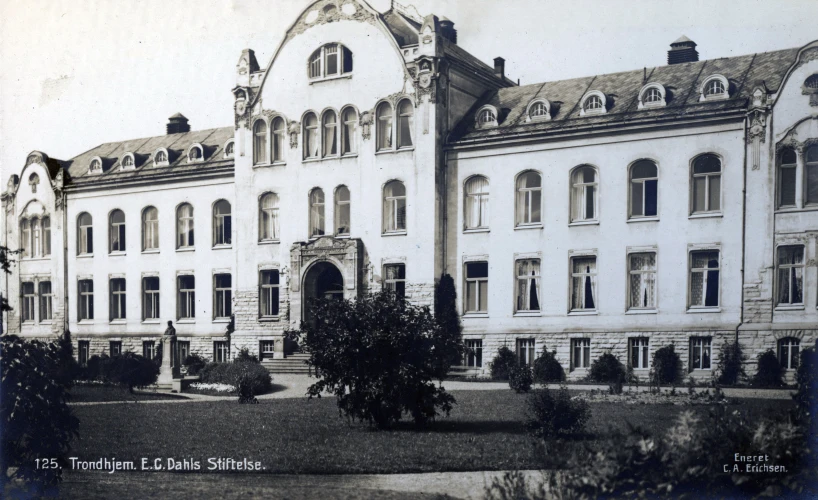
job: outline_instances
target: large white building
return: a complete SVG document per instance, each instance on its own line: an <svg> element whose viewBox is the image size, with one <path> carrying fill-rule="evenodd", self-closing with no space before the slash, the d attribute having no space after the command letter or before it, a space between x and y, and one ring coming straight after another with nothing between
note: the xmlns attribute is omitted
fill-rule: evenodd
<svg viewBox="0 0 818 500"><path fill-rule="evenodd" d="M544 348L555 349L570 378L583 377L595 357L610 351L645 376L653 351L672 342L693 378L710 377L723 342L739 338L752 365L758 353L772 348L791 370L801 345L813 344L818 334L818 42L800 48L699 62L695 43L683 37L672 44L667 66L521 86L505 76L502 57L487 65L459 47L454 23L398 5L382 13L359 0L319 0L307 8L290 27L268 65L262 68L249 48L241 54L236 68L235 122L224 128L192 132L184 115L171 116L165 135L101 145L66 161L33 151L1 197L8 230L2 244L25 251L2 287L15 308L5 319L4 330L27 337L48 337L70 329L80 357L129 350L151 355L168 319L173 321L183 350L224 361L244 347L266 359L286 358L295 346L284 345L283 332L299 325L307 298L329 294L351 298L387 287L422 305L431 305L435 281L445 272L455 277L469 354L463 364L484 372L500 345L508 345L527 363ZM224 335L233 315L235 332Z"/></svg>

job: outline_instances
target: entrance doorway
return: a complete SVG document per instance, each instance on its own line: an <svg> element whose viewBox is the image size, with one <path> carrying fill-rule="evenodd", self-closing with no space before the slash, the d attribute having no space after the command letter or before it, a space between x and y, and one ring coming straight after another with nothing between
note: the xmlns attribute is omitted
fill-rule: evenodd
<svg viewBox="0 0 818 500"><path fill-rule="evenodd" d="M326 298L343 299L344 287L344 282L343 277L339 269L333 264L329 262L319 262L311 267L308 271L304 279L303 294L303 317L307 322L311 322L310 313L310 305L314 298Z"/></svg>

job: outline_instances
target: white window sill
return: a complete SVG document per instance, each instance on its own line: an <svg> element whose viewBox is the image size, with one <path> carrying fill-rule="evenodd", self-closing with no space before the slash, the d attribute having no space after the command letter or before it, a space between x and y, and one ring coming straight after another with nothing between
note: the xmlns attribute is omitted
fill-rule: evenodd
<svg viewBox="0 0 818 500"><path fill-rule="evenodd" d="M716 218L723 218L723 212L701 212L699 213L693 213L687 218L692 219Z"/></svg>
<svg viewBox="0 0 818 500"><path fill-rule="evenodd" d="M598 311L594 309L595 310L575 310L569 311L568 316L589 316L598 315Z"/></svg>
<svg viewBox="0 0 818 500"><path fill-rule="evenodd" d="M576 221L569 223L569 227L580 226L600 225L598 220L588 220L586 221Z"/></svg>
<svg viewBox="0 0 818 500"><path fill-rule="evenodd" d="M693 308L688 308L686 312L690 314L703 313L721 313L721 307L695 307Z"/></svg>
<svg viewBox="0 0 818 500"><path fill-rule="evenodd" d="M813 204L809 204L799 208L800 207L793 206L781 207L775 211L776 214L781 213L796 213L803 212L818 211L818 205Z"/></svg>
<svg viewBox="0 0 818 500"><path fill-rule="evenodd" d="M125 256L127 252L123 251L115 251L113 252L109 252L109 256Z"/></svg>
<svg viewBox="0 0 818 500"><path fill-rule="evenodd" d="M778 312L781 311L798 311L805 310L805 308L804 304L795 304L791 305L779 305L775 306L774 310Z"/></svg>
<svg viewBox="0 0 818 500"><path fill-rule="evenodd" d="M406 236L408 232L404 231L395 231L391 232L385 232L381 235L383 236Z"/></svg>
<svg viewBox="0 0 818 500"><path fill-rule="evenodd" d="M181 247L176 249L176 252L193 252L195 251L195 247Z"/></svg>
<svg viewBox="0 0 818 500"><path fill-rule="evenodd" d="M79 259L89 258L93 258L94 254L92 253L86 253L82 254L78 254L77 257Z"/></svg>
<svg viewBox="0 0 818 500"><path fill-rule="evenodd" d="M342 234L336 234L333 236L337 239L350 239L350 234L346 233Z"/></svg>
<svg viewBox="0 0 818 500"><path fill-rule="evenodd" d="M21 326L28 327L33 327L37 324L33 321L35 320L27 320L29 321L25 321L21 322Z"/></svg>
<svg viewBox="0 0 818 500"><path fill-rule="evenodd" d="M142 254L159 254L161 250L157 249L147 249L142 251Z"/></svg>
<svg viewBox="0 0 818 500"><path fill-rule="evenodd" d="M219 250L232 249L232 244L219 244L221 245L216 245L211 248L214 250Z"/></svg>
<svg viewBox="0 0 818 500"><path fill-rule="evenodd" d="M491 230L487 227L483 227L485 228L470 228L464 229L463 233L465 234L478 233L489 233L490 231Z"/></svg>
<svg viewBox="0 0 818 500"><path fill-rule="evenodd" d="M267 245L280 244L280 240L261 240L257 242L260 245Z"/></svg>
<svg viewBox="0 0 818 500"><path fill-rule="evenodd" d="M536 223L532 224L519 224L514 227L514 231L521 230L542 230L544 227L542 223Z"/></svg>
<svg viewBox="0 0 818 500"><path fill-rule="evenodd" d="M645 367L641 368L632 368L633 371L639 373L649 373L650 367Z"/></svg>
<svg viewBox="0 0 818 500"><path fill-rule="evenodd" d="M627 223L652 222L658 222L660 217L656 216L652 216L650 217L632 217L627 220Z"/></svg>
<svg viewBox="0 0 818 500"><path fill-rule="evenodd" d="M182 319L177 319L176 323L179 324L195 324L196 321L195 318L180 318Z"/></svg>
<svg viewBox="0 0 818 500"><path fill-rule="evenodd" d="M226 324L230 322L230 318L228 317L217 317L219 318L214 318L212 322L214 323L221 324Z"/></svg>
<svg viewBox="0 0 818 500"><path fill-rule="evenodd" d="M39 324L44 325L49 325L53 324L53 320L49 319L50 320L41 320L39 323Z"/></svg>
<svg viewBox="0 0 818 500"><path fill-rule="evenodd" d="M541 317L542 315L541 311L518 311L514 313L514 317Z"/></svg>
<svg viewBox="0 0 818 500"><path fill-rule="evenodd" d="M253 165L254 170L255 169L260 168L275 167L279 167L286 166L286 162L282 161L274 161L276 162L268 163L262 163Z"/></svg>
<svg viewBox="0 0 818 500"><path fill-rule="evenodd" d="M415 147L413 146L407 146L409 147L404 147L396 149L383 149L375 152L375 155L393 154L396 153L414 151Z"/></svg>
<svg viewBox="0 0 818 500"><path fill-rule="evenodd" d="M628 315L636 315L651 314L655 314L659 313L657 309L628 309L625 314Z"/></svg>
<svg viewBox="0 0 818 500"><path fill-rule="evenodd" d="M312 85L316 83L319 83L336 80L347 79L352 78L353 74L351 71L350 73L346 73L339 75L334 75L330 76L320 77L313 78L309 80L309 84Z"/></svg>
<svg viewBox="0 0 818 500"><path fill-rule="evenodd" d="M127 320L123 318L124 319L119 319L111 320L109 323L109 324L114 325L122 325L127 324Z"/></svg>
<svg viewBox="0 0 818 500"><path fill-rule="evenodd" d="M488 318L489 316L487 312L468 312L461 316L465 319L480 318Z"/></svg>
<svg viewBox="0 0 818 500"><path fill-rule="evenodd" d="M41 257L25 257L21 258L21 261L26 262L46 261L50 260L49 256L45 256Z"/></svg>
<svg viewBox="0 0 818 500"><path fill-rule="evenodd" d="M694 368L693 367L692 372L702 373L707 372L711 372L712 369L710 368Z"/></svg>
<svg viewBox="0 0 818 500"><path fill-rule="evenodd" d="M318 235L310 236L309 241L315 241L321 238L330 235L323 234L325 235Z"/></svg>
<svg viewBox="0 0 818 500"><path fill-rule="evenodd" d="M348 153L342 154L340 158L356 158L358 157L358 153L356 152L350 152L352 153Z"/></svg>
<svg viewBox="0 0 818 500"><path fill-rule="evenodd" d="M94 320L92 319L81 319L83 320L79 320L78 323L80 325L90 325L94 324Z"/></svg>
<svg viewBox="0 0 818 500"><path fill-rule="evenodd" d="M308 157L302 159L302 163L314 163L319 162L323 159L319 157Z"/></svg>
<svg viewBox="0 0 818 500"><path fill-rule="evenodd" d="M280 321L280 317L278 316L262 316L264 317L259 317L258 320L260 322L276 322Z"/></svg>
<svg viewBox="0 0 818 500"><path fill-rule="evenodd" d="M141 323L146 325L161 324L161 320L159 319L146 319L141 322Z"/></svg>

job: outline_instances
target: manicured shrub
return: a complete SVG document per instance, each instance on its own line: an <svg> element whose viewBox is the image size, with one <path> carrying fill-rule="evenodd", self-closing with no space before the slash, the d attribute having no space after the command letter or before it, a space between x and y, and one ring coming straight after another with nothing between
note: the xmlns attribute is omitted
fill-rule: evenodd
<svg viewBox="0 0 818 500"><path fill-rule="evenodd" d="M434 319L428 307L416 307L386 290L352 300L317 299L310 307L312 322L302 322L300 331L288 332L288 339L296 341L310 352L309 364L322 377L307 390L310 397L315 397L327 392L335 393L340 413L350 418L376 425L380 428L390 427L405 414L411 415L416 424L422 424L442 413L448 415L455 400L443 387L432 382L440 375L440 369L450 351L437 347L447 344L448 335Z"/></svg>
<svg viewBox="0 0 818 500"><path fill-rule="evenodd" d="M187 367L187 374L193 376L198 375L202 369L207 363L204 358L203 358L197 354L193 353L187 356L183 361L183 365Z"/></svg>
<svg viewBox="0 0 818 500"><path fill-rule="evenodd" d="M443 274L435 286L434 307L434 319L438 326L440 334L436 336L435 351L439 352L438 363L436 367L436 378L441 380L445 377L452 365L459 365L462 361L465 348L462 339L462 327L460 316L457 311L457 296L453 278L448 274Z"/></svg>
<svg viewBox="0 0 818 500"><path fill-rule="evenodd" d="M582 432L590 417L590 408L587 402L581 399L572 399L567 388L563 386L556 390L545 388L535 390L528 398L528 408L527 427L534 435L540 438L546 438L561 434Z"/></svg>
<svg viewBox="0 0 818 500"><path fill-rule="evenodd" d="M54 368L53 378L69 389L73 384L74 380L81 378L81 369L73 355L73 346L70 331L65 330L63 335L60 336L57 342L58 354L59 362Z"/></svg>
<svg viewBox="0 0 818 500"><path fill-rule="evenodd" d="M533 381L533 374L531 368L526 365L514 365L509 376L509 380L508 382L511 389L518 393L522 393L530 391Z"/></svg>
<svg viewBox="0 0 818 500"><path fill-rule="evenodd" d="M104 379L109 382L119 385L126 388L132 393L135 387L143 387L155 384L158 378L160 369L158 364L154 361L132 352L125 352L109 359L104 370Z"/></svg>
<svg viewBox="0 0 818 500"><path fill-rule="evenodd" d="M235 357L234 361L241 362L250 362L258 364L260 362L258 358L254 355L250 353L248 348L242 348L239 352L239 354Z"/></svg>
<svg viewBox="0 0 818 500"><path fill-rule="evenodd" d="M565 374L564 370L557 359L555 350L550 352L544 347L540 356L535 360L533 370L534 381L543 384L558 382L562 382L565 378Z"/></svg>
<svg viewBox="0 0 818 500"><path fill-rule="evenodd" d="M626 370L622 363L612 353L605 353L592 362L589 372L589 379L595 382L608 383L623 383L626 379Z"/></svg>
<svg viewBox="0 0 818 500"><path fill-rule="evenodd" d="M201 382L206 383L231 383L226 381L227 377L227 367L230 363L223 363L209 362L204 365L200 371L199 374Z"/></svg>
<svg viewBox="0 0 818 500"><path fill-rule="evenodd" d="M743 365L746 360L746 356L742 352L741 345L737 342L724 343L720 351L717 371L718 375L717 380L720 385L735 385L746 377Z"/></svg>
<svg viewBox="0 0 818 500"><path fill-rule="evenodd" d="M82 379L87 380L107 381L108 373L110 369L111 359L107 354L91 356L88 360L85 367L82 367L81 374Z"/></svg>
<svg viewBox="0 0 818 500"><path fill-rule="evenodd" d="M221 384L228 384L236 387L237 394L251 397L269 392L272 388L272 378L268 370L259 363L250 361L237 360L227 363L209 363L204 366L199 374L202 383Z"/></svg>
<svg viewBox="0 0 818 500"><path fill-rule="evenodd" d="M796 403L796 411L795 416L797 421L803 423L807 428L811 429L809 435L814 439L818 439L818 418L816 418L814 413L818 408L818 351L814 348L807 348L801 351L796 377L797 390L793 397Z"/></svg>
<svg viewBox="0 0 818 500"><path fill-rule="evenodd" d="M753 385L767 387L778 387L783 385L782 378L783 371L775 351L769 350L757 356L757 371L753 379Z"/></svg>
<svg viewBox="0 0 818 500"><path fill-rule="evenodd" d="M668 384L677 383L681 378L681 370L682 364L679 355L675 352L675 348L672 343L671 345L663 347L655 351L653 359L652 378L653 382L659 384Z"/></svg>
<svg viewBox="0 0 818 500"><path fill-rule="evenodd" d="M517 364L517 359L514 353L506 346L502 346L491 363L490 368L491 377L495 379L504 380L508 380L509 377L512 370Z"/></svg>

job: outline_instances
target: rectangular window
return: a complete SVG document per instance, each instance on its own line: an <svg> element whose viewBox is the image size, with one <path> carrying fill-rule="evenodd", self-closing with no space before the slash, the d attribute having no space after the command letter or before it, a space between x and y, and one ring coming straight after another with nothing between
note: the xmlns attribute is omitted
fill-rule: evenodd
<svg viewBox="0 0 818 500"><path fill-rule="evenodd" d="M279 296L280 278L278 270L264 270L260 272L260 285L259 299L260 313L261 317L277 317L279 314Z"/></svg>
<svg viewBox="0 0 818 500"><path fill-rule="evenodd" d="M47 256L51 254L51 238L50 217L45 217L42 221L42 229L43 235L42 239L43 245L43 255Z"/></svg>
<svg viewBox="0 0 818 500"><path fill-rule="evenodd" d="M273 359L275 356L275 340L261 340L260 343L260 359Z"/></svg>
<svg viewBox="0 0 818 500"><path fill-rule="evenodd" d="M649 338L629 338L630 366L635 369L649 369Z"/></svg>
<svg viewBox="0 0 818 500"><path fill-rule="evenodd" d="M572 280L571 297L571 311L592 311L596 309L596 291L597 287L596 256L571 257Z"/></svg>
<svg viewBox="0 0 818 500"><path fill-rule="evenodd" d="M405 298L405 289L406 283L405 268L405 264L391 264L384 266L384 273L385 277L384 282L384 288L395 293L397 297L402 299Z"/></svg>
<svg viewBox="0 0 818 500"><path fill-rule="evenodd" d="M122 354L122 342L120 341L110 341L109 344L109 354L111 357L116 356Z"/></svg>
<svg viewBox="0 0 818 500"><path fill-rule="evenodd" d="M818 163L809 158L809 152L806 166L805 164L806 175L805 204L809 205L818 204ZM813 145L809 151L813 151L816 149Z"/></svg>
<svg viewBox="0 0 818 500"><path fill-rule="evenodd" d="M119 278L115 279L111 279L109 284L110 288L110 320L126 319L126 284L125 279Z"/></svg>
<svg viewBox="0 0 818 500"><path fill-rule="evenodd" d="M229 318L232 313L232 278L231 274L218 274L214 276L214 302L215 318Z"/></svg>
<svg viewBox="0 0 818 500"><path fill-rule="evenodd" d="M22 322L35 322L35 288L33 282L22 282L21 305Z"/></svg>
<svg viewBox="0 0 818 500"><path fill-rule="evenodd" d="M516 260L516 267L517 295L516 308L517 311L540 311L540 259L527 259L525 260Z"/></svg>
<svg viewBox="0 0 818 500"><path fill-rule="evenodd" d="M40 321L48 321L53 319L53 298L52 285L50 281L41 281L39 284L39 307Z"/></svg>
<svg viewBox="0 0 818 500"><path fill-rule="evenodd" d="M214 341L213 345L214 347L214 361L220 363L224 363L229 361L229 350L227 341Z"/></svg>
<svg viewBox="0 0 818 500"><path fill-rule="evenodd" d="M464 365L468 367L482 367L482 340L465 340L464 342L466 349L464 360Z"/></svg>
<svg viewBox="0 0 818 500"><path fill-rule="evenodd" d="M158 319L160 318L159 283L159 277L145 277L142 279L143 295L142 301L143 309L143 320Z"/></svg>
<svg viewBox="0 0 818 500"><path fill-rule="evenodd" d="M93 281L89 279L85 280L79 280L78 284L79 296L78 304L79 308L78 314L79 320L94 320L94 306L93 285Z"/></svg>
<svg viewBox="0 0 818 500"><path fill-rule="evenodd" d="M793 370L798 368L800 348L800 339L789 337L778 340L779 354L779 362L781 367L786 370Z"/></svg>
<svg viewBox="0 0 818 500"><path fill-rule="evenodd" d="M719 280L720 276L719 261L719 251L717 250L691 252L690 289L690 308L713 307L719 307Z"/></svg>
<svg viewBox="0 0 818 500"><path fill-rule="evenodd" d="M471 262L466 264L465 268L466 288L466 313L483 312L487 312L488 284L488 262Z"/></svg>
<svg viewBox="0 0 818 500"><path fill-rule="evenodd" d="M634 253L629 255L629 285L630 289L629 300L629 309L642 309L651 310L656 308L656 252L647 252L645 253Z"/></svg>
<svg viewBox="0 0 818 500"><path fill-rule="evenodd" d="M178 309L177 314L177 319L190 319L195 318L195 277L191 275L186 275L177 277L177 288L178 292L177 301L177 305Z"/></svg>
<svg viewBox="0 0 818 500"><path fill-rule="evenodd" d="M779 207L796 207L796 164L789 164L787 165L781 165L779 172Z"/></svg>
<svg viewBox="0 0 818 500"><path fill-rule="evenodd" d="M692 337L690 341L690 354L691 370L702 369L711 369L711 337Z"/></svg>
<svg viewBox="0 0 818 500"><path fill-rule="evenodd" d="M590 368L590 339L586 338L580 338L578 339L572 339L571 342L572 368L576 369L579 368Z"/></svg>
<svg viewBox="0 0 818 500"><path fill-rule="evenodd" d="M143 356L149 360L153 360L156 356L157 352L156 345L155 341L143 341L142 345L143 349Z"/></svg>
<svg viewBox="0 0 818 500"><path fill-rule="evenodd" d="M78 341L78 351L77 349L78 356L78 363L82 366L86 366L90 357L90 341L84 341L80 340L82 341Z"/></svg>
<svg viewBox="0 0 818 500"><path fill-rule="evenodd" d="M535 339L517 339L516 346L518 362L522 365L533 366L535 355Z"/></svg>
<svg viewBox="0 0 818 500"><path fill-rule="evenodd" d="M776 305L799 305L803 304L803 294L804 260L804 246L782 246L778 248L777 272L778 286Z"/></svg>
<svg viewBox="0 0 818 500"><path fill-rule="evenodd" d="M179 356L180 363L184 363L184 362L191 352L190 347L190 341L177 341L177 349Z"/></svg>

